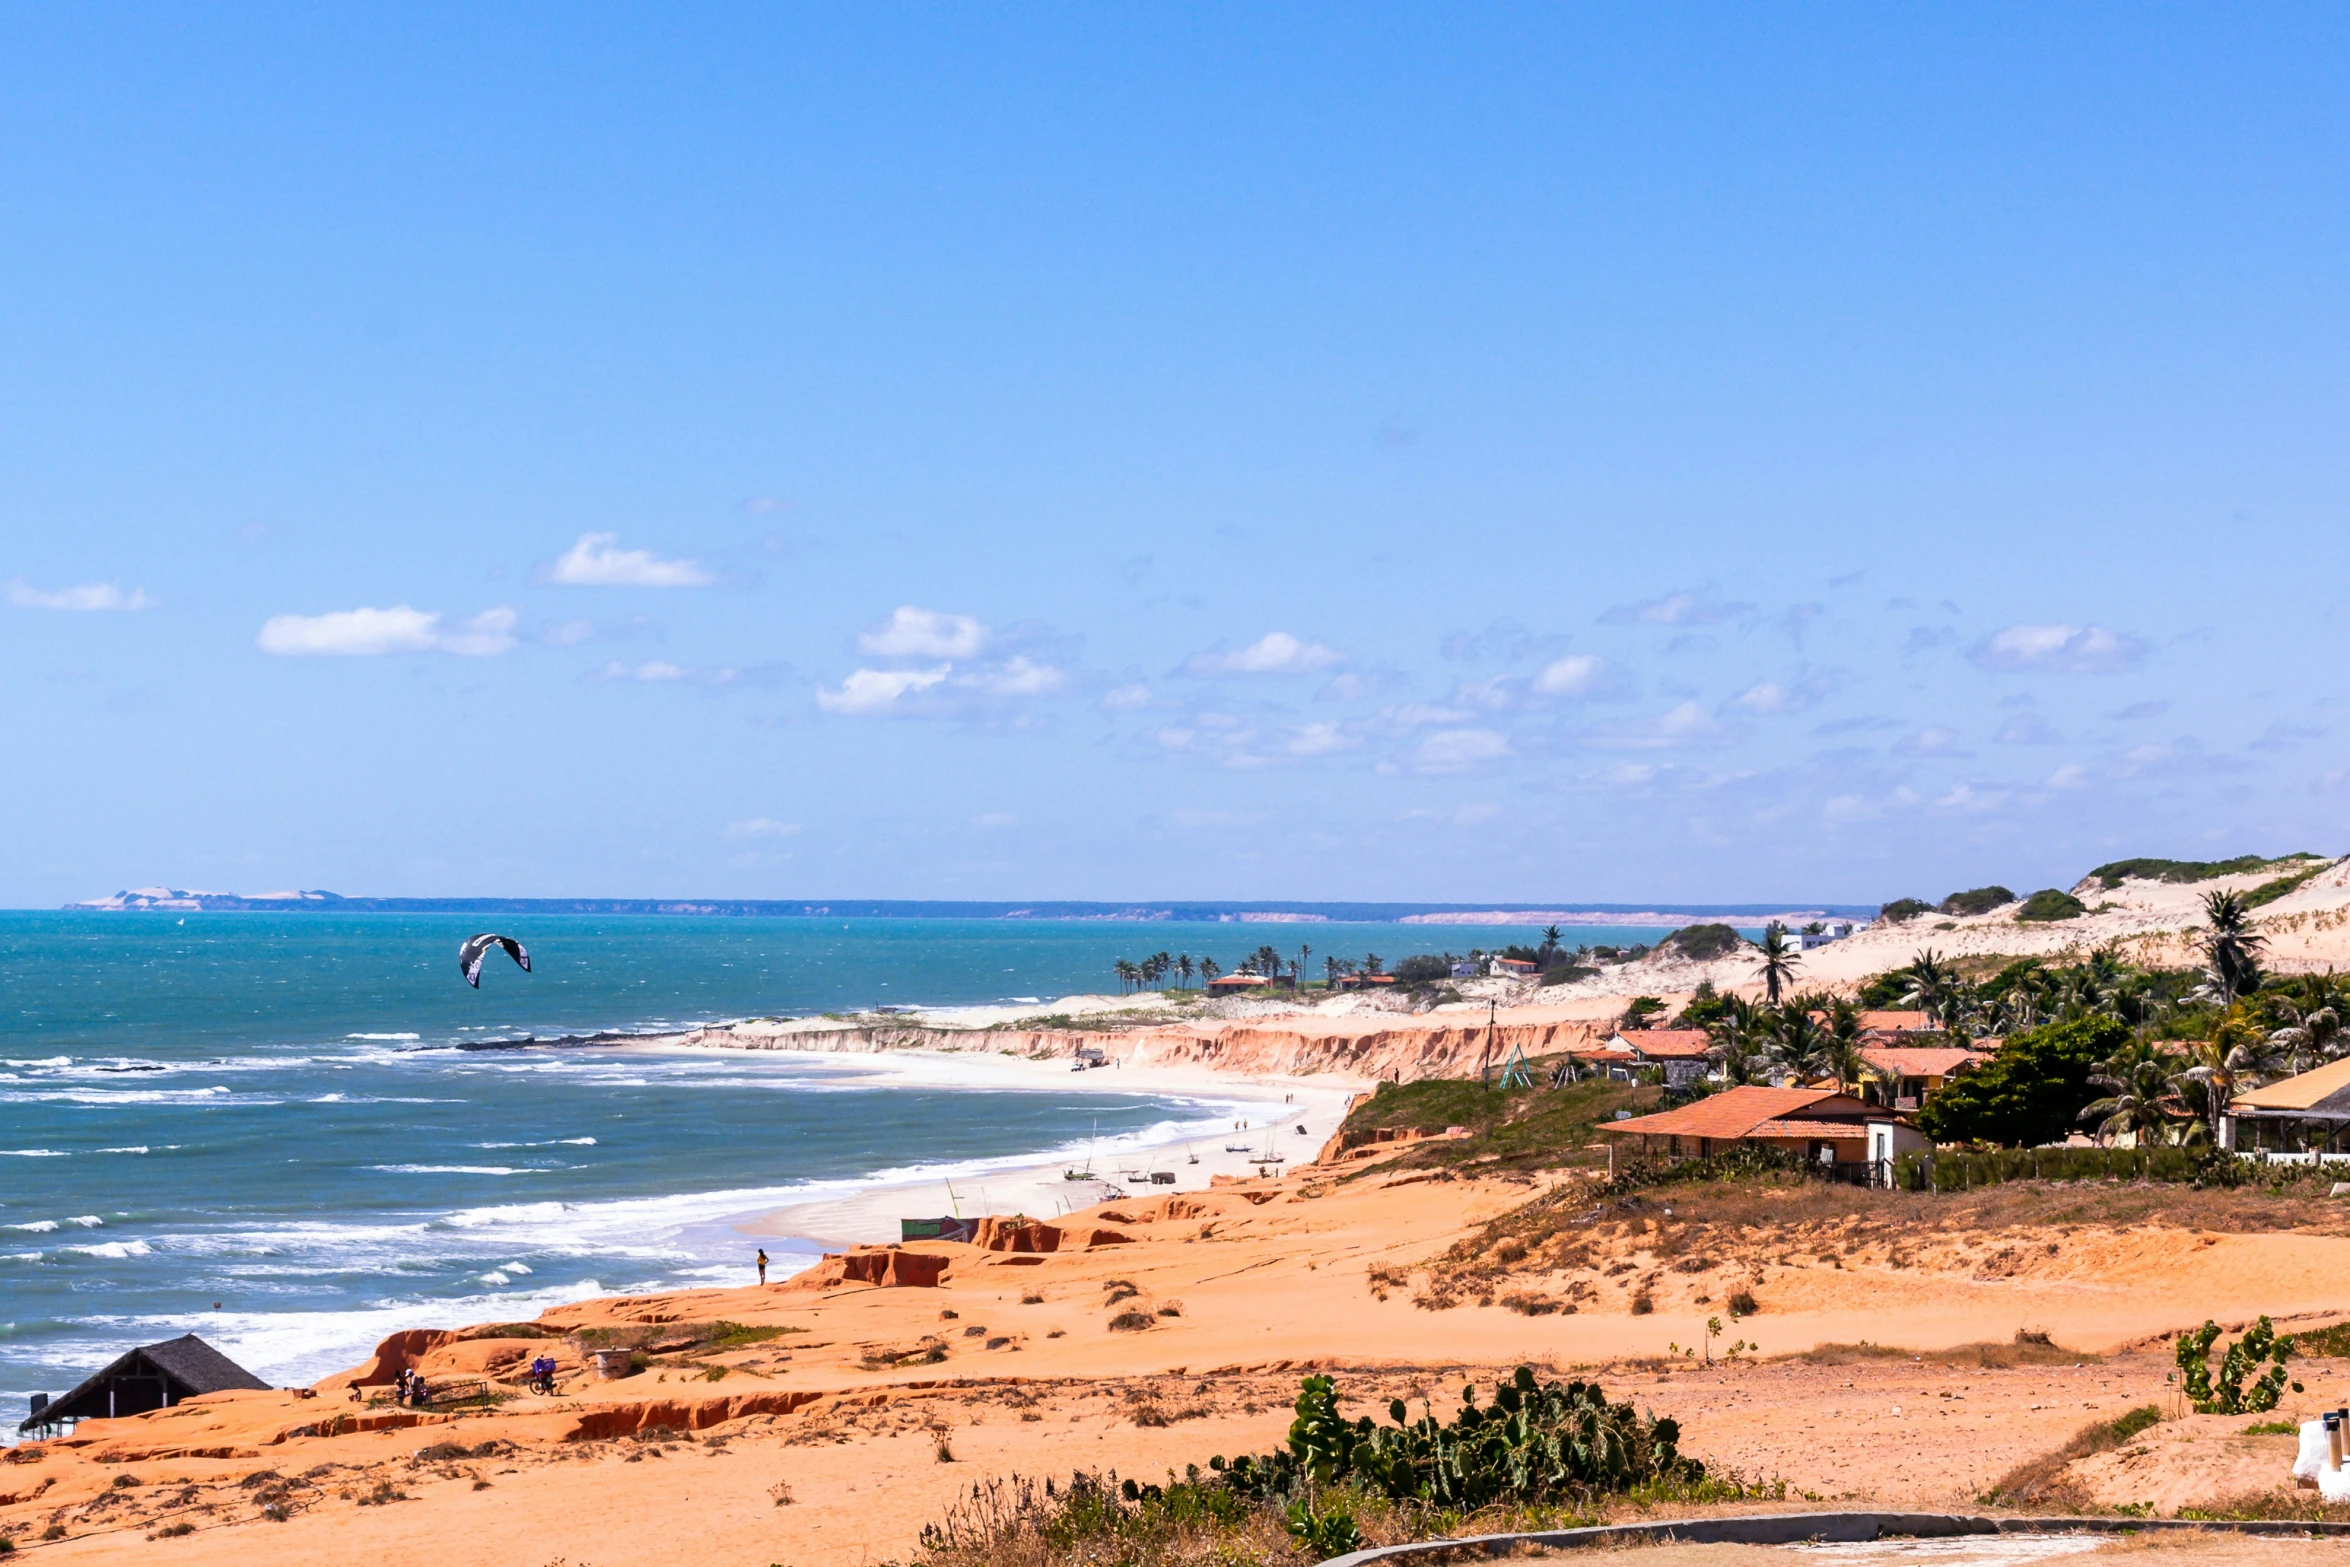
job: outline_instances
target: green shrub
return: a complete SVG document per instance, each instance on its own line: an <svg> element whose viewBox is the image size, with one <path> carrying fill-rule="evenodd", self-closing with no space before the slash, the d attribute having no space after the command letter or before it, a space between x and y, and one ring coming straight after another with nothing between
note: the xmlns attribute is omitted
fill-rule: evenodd
<svg viewBox="0 0 2350 1567"><path fill-rule="evenodd" d="M2015 901L2015 894L2005 887L1994 884L1988 886L1950 894L1938 907L1942 914L1961 917L1977 916Z"/></svg>
<svg viewBox="0 0 2350 1567"><path fill-rule="evenodd" d="M2299 854L2270 859L2255 855L2246 855L2220 861L2198 861L2157 858L2132 858L2101 865L2090 872L2105 889L2112 890L2131 878L2177 884L2192 883L2230 875L2246 874L2266 867L2291 861L2321 858L2315 855Z"/></svg>
<svg viewBox="0 0 2350 1567"><path fill-rule="evenodd" d="M1450 955L1431 955L1423 954L1404 958L1394 965L1392 970L1397 986L1410 987L1438 984L1450 979L1452 962Z"/></svg>
<svg viewBox="0 0 2350 1567"><path fill-rule="evenodd" d="M1887 903L1880 908L1878 918L1883 921L1897 924L1906 922L1932 910L1933 906L1924 900L1913 898L1900 898Z"/></svg>
<svg viewBox="0 0 2350 1567"><path fill-rule="evenodd" d="M2088 1080L2096 1065L2129 1041L2130 1029L2116 1018L2096 1017L2021 1032L2011 1037L1992 1059L1951 1080L1919 1110L1918 1125L1930 1138L1943 1143L1985 1143L2015 1147L2060 1141L2075 1128L2079 1112L2099 1096Z"/></svg>
<svg viewBox="0 0 2350 1567"><path fill-rule="evenodd" d="M1645 1483L1692 1484L1703 1478L1703 1466L1678 1454L1678 1426L1670 1419L1641 1416L1631 1403L1609 1404L1597 1383L1539 1383L1530 1368L1521 1365L1486 1407L1477 1405L1473 1385L1464 1387L1462 1405L1450 1422L1439 1422L1431 1411L1412 1421L1401 1399L1389 1403L1390 1426L1379 1427L1367 1416L1351 1423L1338 1414L1336 1384L1330 1376L1305 1377L1285 1448L1269 1454L1209 1462L1235 1492L1254 1499L1313 1498L1318 1491L1345 1484L1393 1500L1411 1499L1467 1511L1499 1502L1561 1502L1623 1492Z"/></svg>
<svg viewBox="0 0 2350 1567"><path fill-rule="evenodd" d="M1679 928L1660 940L1659 947L1696 961L1710 961L1732 954L1745 945L1744 939L1729 925L1717 923L1702 923Z"/></svg>
<svg viewBox="0 0 2350 1567"><path fill-rule="evenodd" d="M2036 892L2026 899L2014 918L2021 922L2056 922L2073 919L2087 913L2086 906L2077 898L2061 890L2050 888Z"/></svg>
<svg viewBox="0 0 2350 1567"><path fill-rule="evenodd" d="M2260 1413L2275 1409L2287 1385L2297 1394L2303 1391L2301 1383L2288 1381L2286 1363L2294 1348L2292 1337L2277 1335L2269 1318L2263 1314L2226 1352L2216 1374L2210 1369L2208 1356L2221 1330L2209 1319L2196 1331L2180 1335L2174 1343L2174 1357L2180 1370L2183 1389L2196 1412L2206 1414ZM2243 1386L2245 1378L2264 1365L2265 1369L2249 1389Z"/></svg>

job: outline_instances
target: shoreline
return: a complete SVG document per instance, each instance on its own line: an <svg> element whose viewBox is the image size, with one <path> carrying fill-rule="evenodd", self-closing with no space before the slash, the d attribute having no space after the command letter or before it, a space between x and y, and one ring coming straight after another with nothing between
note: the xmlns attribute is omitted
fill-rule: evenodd
<svg viewBox="0 0 2350 1567"><path fill-rule="evenodd" d="M1067 1180L1072 1155L1042 1148L971 1175L872 1179L843 1193L827 1193L717 1221L755 1247L762 1242L796 1242L786 1254L812 1266L821 1251L898 1241L898 1219L1021 1215L1049 1219L1111 1201L1204 1190L1217 1178L1255 1175L1268 1145L1282 1171L1313 1160L1338 1129L1354 1096L1376 1087L1372 1080L1330 1072L1299 1077L1120 1061L1079 1072L1063 1058L1038 1060L998 1053L897 1049L868 1058L908 1069L875 1073L928 1086L1125 1094L1237 1109L1236 1126L1212 1125L1183 1136L1104 1139L1079 1165L1097 1172L1092 1180ZM663 1053L734 1048L839 1063L839 1053L749 1045L669 1042L631 1044L630 1050ZM1129 1183L1118 1178L1124 1172L1172 1174L1171 1182Z"/></svg>

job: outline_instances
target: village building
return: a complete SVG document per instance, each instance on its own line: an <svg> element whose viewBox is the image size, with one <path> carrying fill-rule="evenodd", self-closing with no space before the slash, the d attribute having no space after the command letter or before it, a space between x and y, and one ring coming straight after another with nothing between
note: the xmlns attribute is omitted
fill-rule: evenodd
<svg viewBox="0 0 2350 1567"><path fill-rule="evenodd" d="M1623 1052L1634 1076L1641 1070L1653 1067L1661 1070L1666 1086L1678 1088L1704 1077L1711 1070L1713 1041L1706 1031L1657 1029L1618 1032L1607 1042L1610 1049Z"/></svg>
<svg viewBox="0 0 2350 1567"><path fill-rule="evenodd" d="M199 1394L236 1390L267 1390L269 1385L232 1361L197 1336L192 1334L130 1350L57 1399L33 1394L30 1414L18 1427L23 1433L43 1432L86 1419L122 1417L175 1406Z"/></svg>
<svg viewBox="0 0 2350 1567"><path fill-rule="evenodd" d="M1900 1111L1919 1108L1955 1075L1991 1059L1987 1053L1961 1047L1883 1044L1861 1046L1859 1059L1896 1080L1894 1107Z"/></svg>
<svg viewBox="0 0 2350 1567"><path fill-rule="evenodd" d="M2220 1145L2232 1150L2316 1148L2326 1152L2335 1152L2350 1121L2350 1057L2277 1082L2234 1094L2221 1120Z"/></svg>
<svg viewBox="0 0 2350 1567"><path fill-rule="evenodd" d="M1769 1147L1792 1153L1814 1165L1861 1174L1873 1185L1889 1179L1891 1162L1903 1154L1930 1151L1931 1143L1902 1116L1834 1090L1739 1086L1674 1109L1605 1124L1598 1129L1611 1139L1611 1168L1620 1147L1642 1158L1703 1158L1742 1146Z"/></svg>
<svg viewBox="0 0 2350 1567"><path fill-rule="evenodd" d="M1539 965L1531 961L1497 956L1490 959L1490 973L1493 977L1510 978L1532 978L1540 973Z"/></svg>
<svg viewBox="0 0 2350 1567"><path fill-rule="evenodd" d="M1223 994L1247 993L1255 990L1272 988L1273 980L1261 975L1238 973L1220 975L1207 983L1206 988L1210 993Z"/></svg>

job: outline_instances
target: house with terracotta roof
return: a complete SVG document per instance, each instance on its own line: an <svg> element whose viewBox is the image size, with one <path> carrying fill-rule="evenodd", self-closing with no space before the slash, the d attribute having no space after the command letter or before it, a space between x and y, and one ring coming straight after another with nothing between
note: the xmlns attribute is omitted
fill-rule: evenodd
<svg viewBox="0 0 2350 1567"><path fill-rule="evenodd" d="M1497 956L1489 960L1489 972L1493 977L1512 978L1531 978L1540 973L1539 964L1526 960Z"/></svg>
<svg viewBox="0 0 2350 1567"><path fill-rule="evenodd" d="M1232 973L1221 975L1208 982L1206 988L1209 992L1223 994L1243 993L1273 987L1273 981L1265 976L1255 974Z"/></svg>
<svg viewBox="0 0 2350 1567"><path fill-rule="evenodd" d="M1612 1143L1642 1157L1670 1159L1706 1157L1742 1146L1763 1146L1791 1152L1810 1163L1828 1167L1868 1167L1878 1172L1871 1185L1889 1178L1891 1161L1905 1153L1929 1151L1931 1144L1905 1117L1834 1090L1739 1086L1673 1109L1599 1126Z"/></svg>
<svg viewBox="0 0 2350 1567"><path fill-rule="evenodd" d="M2320 1147L2325 1152L2335 1151L2350 1123L2350 1057L2277 1082L2236 1093L2221 1120L2220 1146L2227 1149Z"/></svg>
<svg viewBox="0 0 2350 1567"><path fill-rule="evenodd" d="M1667 1087L1679 1087L1704 1076L1712 1069L1712 1039L1704 1030L1653 1029L1618 1032L1608 1042L1609 1049L1624 1052L1633 1072L1654 1066L1662 1071Z"/></svg>
<svg viewBox="0 0 2350 1567"><path fill-rule="evenodd" d="M1907 1044L1875 1044L1861 1046L1859 1059L1896 1080L1894 1107L1899 1110L1916 1109L1957 1074L1991 1059L1987 1053L1966 1048Z"/></svg>
<svg viewBox="0 0 2350 1567"><path fill-rule="evenodd" d="M1888 1010L1868 1009L1859 1013L1859 1031L1864 1036L1898 1037L1907 1035L1939 1032L1931 1022L1928 1014L1921 1010Z"/></svg>

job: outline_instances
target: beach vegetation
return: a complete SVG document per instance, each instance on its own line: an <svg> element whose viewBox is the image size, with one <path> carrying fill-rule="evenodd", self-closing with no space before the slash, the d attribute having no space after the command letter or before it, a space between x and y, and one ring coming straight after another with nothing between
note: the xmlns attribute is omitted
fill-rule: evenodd
<svg viewBox="0 0 2350 1567"><path fill-rule="evenodd" d="M1658 944L1659 950L1700 962L1713 961L1736 952L1747 944L1733 927L1719 923L1701 923L1679 928L1666 935Z"/></svg>
<svg viewBox="0 0 2350 1567"><path fill-rule="evenodd" d="M2015 917L2019 923L2053 923L2077 918L2089 912L2080 899L2059 889L2050 888L2037 891L2024 900Z"/></svg>
<svg viewBox="0 0 2350 1567"><path fill-rule="evenodd" d="M1881 906L1878 915L1879 920L1896 924L1905 923L1922 915L1933 911L1933 905L1921 899L1905 897L1893 900Z"/></svg>
<svg viewBox="0 0 2350 1567"><path fill-rule="evenodd" d="M2159 858L2132 858L2099 865L2088 874L2106 890L2118 889L2127 878L2177 884L2188 884L2227 876L2244 875L2271 868L2316 860L2321 869L2326 858L2314 854L2302 853L2270 858L2250 854L2216 862Z"/></svg>
<svg viewBox="0 0 2350 1567"><path fill-rule="evenodd" d="M1955 917L1973 917L1988 913L1997 908L2016 901L2016 895L2006 887L1994 884L1951 894L1938 905L1938 912Z"/></svg>
<svg viewBox="0 0 2350 1567"><path fill-rule="evenodd" d="M2083 1109L2097 1097L2089 1080L2099 1066L2130 1041L2130 1029L2116 1018L2094 1017L2025 1031L2009 1038L1992 1060L1953 1078L1918 1110L1918 1127L1940 1143L1981 1143L2016 1146L2062 1141L2073 1129Z"/></svg>
<svg viewBox="0 0 2350 1567"><path fill-rule="evenodd" d="M1455 1126L1465 1129L1467 1137L1432 1137L1407 1144L1396 1156L1364 1170L1433 1169L1528 1171L1604 1164L1605 1151L1592 1149L1598 1123L1612 1119L1617 1109L1652 1109L1660 1097L1654 1090L1600 1078L1551 1083L1567 1059L1559 1055L1532 1061L1534 1087L1488 1085L1477 1078L1424 1080L1410 1083L1385 1083L1341 1122L1340 1148L1360 1147L1377 1141L1381 1131L1410 1131L1437 1135Z"/></svg>
<svg viewBox="0 0 2350 1567"><path fill-rule="evenodd" d="M2162 1421L2162 1410L2157 1404L2140 1405L2114 1418L2089 1424L2059 1448L2013 1467L1978 1500L1988 1505L2052 1507L2087 1511L2093 1499L2071 1474L2071 1466L2078 1460L2118 1449Z"/></svg>
<svg viewBox="0 0 2350 1567"><path fill-rule="evenodd" d="M2179 1369L2182 1391L2198 1414L2260 1413L2275 1409L2288 1385L2295 1394L2304 1391L2300 1383L2290 1381L2287 1363L2295 1347L2291 1335L2278 1335L2265 1313L2226 1350L2216 1371L2210 1365L2210 1354L2221 1333L2215 1322L2208 1320L2194 1332L2180 1334L2174 1342L2174 1358ZM2254 1378L2249 1388L2244 1384L2248 1376Z"/></svg>
<svg viewBox="0 0 2350 1567"><path fill-rule="evenodd" d="M1112 1316L1106 1325L1111 1332L1131 1332L1148 1330L1156 1325L1156 1319L1153 1313L1138 1309L1129 1309Z"/></svg>

